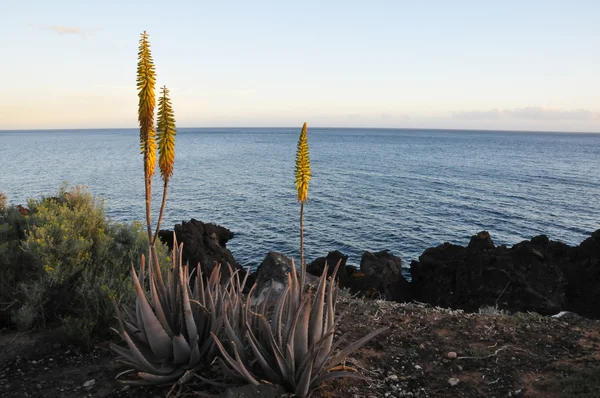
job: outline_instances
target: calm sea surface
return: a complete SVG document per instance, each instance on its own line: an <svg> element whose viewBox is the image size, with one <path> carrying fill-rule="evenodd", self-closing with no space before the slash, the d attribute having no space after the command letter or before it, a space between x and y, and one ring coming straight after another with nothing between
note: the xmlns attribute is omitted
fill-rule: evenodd
<svg viewBox="0 0 600 398"><path fill-rule="evenodd" d="M600 135L575 134L313 128L308 131L313 173L305 219L306 256L309 261L335 248L349 255L351 264L359 264L362 252L388 249L401 256L406 266L425 249L447 241L465 245L471 235L481 230L489 230L496 244L512 244L541 233L569 244L577 244L600 226ZM171 227L174 223L193 218L226 226L236 233L229 247L242 265L257 266L269 250L298 257L298 206L294 186L295 149L300 129L233 129L180 129L177 136L175 172L170 187L164 226ZM0 188L14 204L24 203L27 198L56 193L62 181L88 186L93 194L104 199L108 215L118 221L144 220L144 197L142 160L139 150L137 130L0 131ZM163 191L158 177L155 181L155 193ZM160 197L157 193L154 200L157 216Z"/></svg>

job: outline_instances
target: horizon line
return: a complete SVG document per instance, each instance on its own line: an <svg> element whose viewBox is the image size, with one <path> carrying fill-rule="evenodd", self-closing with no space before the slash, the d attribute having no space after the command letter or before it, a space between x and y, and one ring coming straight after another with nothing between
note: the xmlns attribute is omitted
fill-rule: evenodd
<svg viewBox="0 0 600 398"><path fill-rule="evenodd" d="M361 129L378 130L392 130L415 131L448 131L455 132L459 131L476 132L498 132L521 133L534 133L577 134L600 134L600 131L561 131L533 130L511 129L487 129L443 128L421 128L399 127L324 127L314 126L309 129L336 130L357 130ZM98 128L41 128L33 129L29 128L17 129L0 129L0 133L7 132L59 131L69 131L84 130L91 131L114 130L139 130L139 127L100 127ZM291 126L264 127L212 127L187 126L183 127L177 127L177 130L184 129L212 129L214 130L235 129L301 129L301 127Z"/></svg>

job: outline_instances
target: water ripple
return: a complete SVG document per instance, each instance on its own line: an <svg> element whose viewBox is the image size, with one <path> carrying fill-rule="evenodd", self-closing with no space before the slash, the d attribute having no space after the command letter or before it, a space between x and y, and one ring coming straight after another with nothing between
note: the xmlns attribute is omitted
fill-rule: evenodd
<svg viewBox="0 0 600 398"><path fill-rule="evenodd" d="M363 251L388 249L402 257L406 266L426 248L447 241L464 245L473 233L486 228L498 244L511 244L540 233L546 233L553 239L575 245L599 227L600 211L596 205L600 192L600 173L596 166L600 153L600 136L575 134L346 129L309 129L309 139L314 178L311 184L305 222L306 255L309 260L336 248L349 255L350 264L358 264ZM271 249L298 257L298 209L293 183L293 173L298 129L180 129L177 138L177 157L163 226L194 218L227 226L237 235L229 244L237 260L244 265L256 266ZM133 130L75 130L70 131L0 132L1 190L15 203L24 203L28 197L53 194L62 181L90 186L92 193L104 198L108 216L118 220L128 221L144 219L143 179L137 132ZM157 188L154 198L155 214L158 210L160 195Z"/></svg>

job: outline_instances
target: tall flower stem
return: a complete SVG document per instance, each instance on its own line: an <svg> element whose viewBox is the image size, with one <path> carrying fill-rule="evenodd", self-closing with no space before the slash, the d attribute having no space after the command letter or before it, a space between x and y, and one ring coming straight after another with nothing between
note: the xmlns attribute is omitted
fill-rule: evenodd
<svg viewBox="0 0 600 398"><path fill-rule="evenodd" d="M301 204L300 211L300 255L301 277L302 288L303 287L306 267L304 256L304 206L308 199L308 186L311 179L311 170L307 134L307 124L304 122L298 142L297 148L295 178L296 187L298 194L298 200Z"/></svg>
<svg viewBox="0 0 600 398"><path fill-rule="evenodd" d="M150 49L150 44L148 38L148 34L144 31L141 36L139 46L137 72L138 106L138 120L140 128L140 146L144 161L145 200L147 229L149 242L153 241L151 222L152 177L154 175L154 171L156 160L156 144L154 124L154 110L156 102L155 97L155 82L156 78L154 65Z"/></svg>

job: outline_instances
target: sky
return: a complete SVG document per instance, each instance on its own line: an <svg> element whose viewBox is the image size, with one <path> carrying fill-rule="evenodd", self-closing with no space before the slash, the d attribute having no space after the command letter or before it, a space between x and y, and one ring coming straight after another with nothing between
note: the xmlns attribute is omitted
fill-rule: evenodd
<svg viewBox="0 0 600 398"><path fill-rule="evenodd" d="M600 0L444 1L356 1L350 0L254 1L164 1L1 0L0 12L0 129L124 128L137 126L137 94L135 84L139 35L145 30L149 33L159 86L169 86L178 127L300 127L304 121L315 127L444 128L600 132Z"/></svg>

